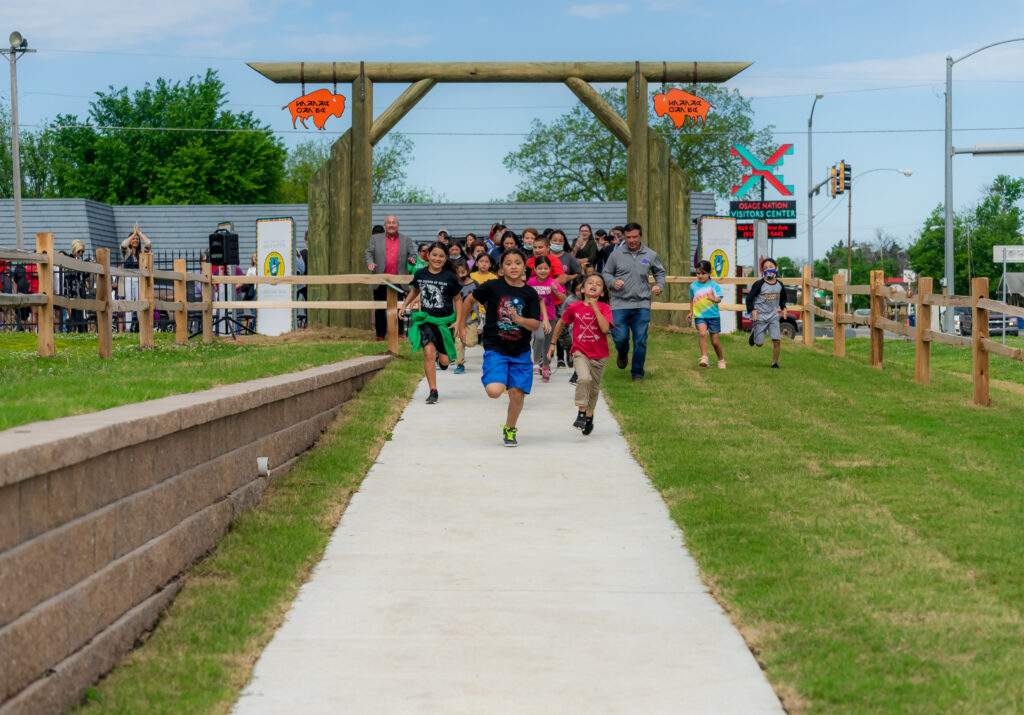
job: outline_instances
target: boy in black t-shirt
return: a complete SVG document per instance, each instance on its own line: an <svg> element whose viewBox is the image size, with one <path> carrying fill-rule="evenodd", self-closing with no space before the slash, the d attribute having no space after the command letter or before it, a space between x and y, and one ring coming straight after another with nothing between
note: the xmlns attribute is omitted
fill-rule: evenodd
<svg viewBox="0 0 1024 715"><path fill-rule="evenodd" d="M416 271L411 282L412 288L399 311L404 314L405 308L419 298L421 309L410 316L409 338L414 352L420 347L424 347L424 370L430 391L426 401L429 405L438 402L436 378L436 366L445 371L452 360L456 359L455 343L450 328L455 320L462 302L459 282L443 245L435 242L428 250L428 265Z"/></svg>
<svg viewBox="0 0 1024 715"><path fill-rule="evenodd" d="M506 447L517 447L517 421L527 395L532 388L533 368L531 349L532 332L540 326L540 302L536 291L525 283L526 273L526 256L519 248L513 248L503 254L501 260L502 278L482 283L462 304L456 328L460 340L465 338L466 319L475 301L487 308L483 334L484 357L482 381L489 397L496 399L507 391L509 400L506 423L503 427L503 441Z"/></svg>

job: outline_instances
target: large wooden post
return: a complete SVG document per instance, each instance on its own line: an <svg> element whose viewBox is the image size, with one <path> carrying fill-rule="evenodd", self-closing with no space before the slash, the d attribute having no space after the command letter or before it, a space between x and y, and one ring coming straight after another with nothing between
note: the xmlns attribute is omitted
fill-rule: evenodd
<svg viewBox="0 0 1024 715"><path fill-rule="evenodd" d="M648 177L649 157L648 134L648 86L646 78L641 74L634 74L627 82L627 123L630 133L631 141L627 151L627 221L638 222L646 231L648 227Z"/></svg>
<svg viewBox="0 0 1024 715"><path fill-rule="evenodd" d="M885 298L881 291L884 286L884 271L870 271L870 310L871 310L869 327L870 341L870 366L879 368L883 367L884 353L884 328L876 327L879 320L885 316Z"/></svg>
<svg viewBox="0 0 1024 715"><path fill-rule="evenodd" d="M317 170L310 179L308 185L308 230L309 234L307 271L308 275L327 275L331 273L329 255L330 207L332 203L329 184L331 167L330 159ZM307 320L309 326L319 326L326 325L328 320L328 312L321 309L307 310ZM309 301L327 301L327 286L311 284L307 288Z"/></svg>
<svg viewBox="0 0 1024 715"><path fill-rule="evenodd" d="M371 131L373 123L373 84L368 77L357 77L352 84L351 173L351 197L348 240L349 258L346 273L362 273L367 271L363 256L369 240L372 223L372 154ZM372 327L372 311L342 311L349 316L349 326L360 328ZM368 288L363 286L353 286L352 299L367 299Z"/></svg>
<svg viewBox="0 0 1024 715"><path fill-rule="evenodd" d="M925 334L931 327L932 306L924 301L927 296L933 293L933 279L929 277L921 277L918 282L918 290L916 298L916 327L915 336L916 340L915 359L915 381L922 384L930 384L930 341L926 340Z"/></svg>
<svg viewBox="0 0 1024 715"><path fill-rule="evenodd" d="M37 233L36 238L36 252L48 255L47 263L36 263L39 294L46 296L47 302L38 306L37 329L37 352L40 357L51 357L55 356L54 335L54 267L53 254L54 233Z"/></svg>
<svg viewBox="0 0 1024 715"><path fill-rule="evenodd" d="M971 281L972 309L972 370L974 401L977 405L986 406L990 405L989 386L989 356L982 341L989 337L989 310L979 307L979 300L988 298L988 277L975 277Z"/></svg>
<svg viewBox="0 0 1024 715"><path fill-rule="evenodd" d="M329 163L329 194L330 198L329 217L329 241L330 265L329 274L337 275L350 273L350 243L352 239L350 231L350 215L352 208L351 159L352 133L351 129L332 145ZM346 327L350 325L350 311L328 311L327 324L333 327ZM333 285L328 287L329 300L351 300L351 285Z"/></svg>

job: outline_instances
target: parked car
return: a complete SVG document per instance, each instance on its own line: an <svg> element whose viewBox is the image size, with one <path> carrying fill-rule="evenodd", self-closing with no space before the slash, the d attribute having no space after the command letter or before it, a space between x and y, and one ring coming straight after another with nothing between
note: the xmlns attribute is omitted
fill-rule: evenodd
<svg viewBox="0 0 1024 715"><path fill-rule="evenodd" d="M989 312L989 335L1019 335L1019 324L1016 317L1001 313ZM973 320L972 308L958 307L954 309L954 328L956 333L962 336L972 336Z"/></svg>

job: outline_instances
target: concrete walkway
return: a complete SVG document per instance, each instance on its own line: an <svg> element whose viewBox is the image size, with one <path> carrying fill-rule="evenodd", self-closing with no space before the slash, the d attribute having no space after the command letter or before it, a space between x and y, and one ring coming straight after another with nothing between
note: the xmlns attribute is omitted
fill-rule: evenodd
<svg viewBox="0 0 1024 715"><path fill-rule="evenodd" d="M311 580L304 585L285 622L261 656L234 711L241 714L330 713L782 713L779 702L737 631L706 589L663 502L634 460L603 400L596 414L594 434L586 438L570 426L575 416L568 370L559 371L548 385L536 380L519 425L519 448L507 449L500 443L506 400L488 400L480 383L480 349L470 350L467 374L439 373L440 403L429 407L424 380L345 514Z"/></svg>

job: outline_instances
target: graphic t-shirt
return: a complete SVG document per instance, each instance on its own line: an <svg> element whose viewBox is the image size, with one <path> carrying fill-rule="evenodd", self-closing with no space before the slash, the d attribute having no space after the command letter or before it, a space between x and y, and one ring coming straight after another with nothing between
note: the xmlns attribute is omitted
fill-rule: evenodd
<svg viewBox="0 0 1024 715"><path fill-rule="evenodd" d="M722 297L723 293L719 285L710 279L707 283L694 282L690 286L690 299L692 312L695 319L701 318L705 319L720 318L719 305L713 301L713 297Z"/></svg>
<svg viewBox="0 0 1024 715"><path fill-rule="evenodd" d="M595 360L599 360L609 357L608 339L607 334L601 331L593 308L582 301L572 303L566 307L561 318L564 324L572 327L572 345L571 352L581 352L589 358ZM613 325L611 307L607 304L599 301L598 308L611 328Z"/></svg>
<svg viewBox="0 0 1024 715"><path fill-rule="evenodd" d="M548 320L552 321L556 320L557 314L557 309L556 296L551 285L558 283L550 276L544 281L540 281L535 275L526 283L535 289Z"/></svg>
<svg viewBox="0 0 1024 715"><path fill-rule="evenodd" d="M492 350L509 357L517 357L530 350L531 346L532 332L512 321L510 312L513 308L521 317L540 320L540 302L536 291L528 285L518 287L509 285L504 278L489 281L477 287L473 292L473 296L486 310L482 340L485 350Z"/></svg>
<svg viewBox="0 0 1024 715"><path fill-rule="evenodd" d="M780 295L784 289L783 284L777 280L774 284L769 283L765 281L761 283L759 292L754 301L754 308L758 313L758 320L768 320L777 315L780 305Z"/></svg>
<svg viewBox="0 0 1024 715"><path fill-rule="evenodd" d="M442 269L438 274L431 273L428 267L417 270L411 282L420 292L420 298L421 310L433 317L445 317L450 315L455 311L453 297L459 294L461 287L454 272Z"/></svg>

